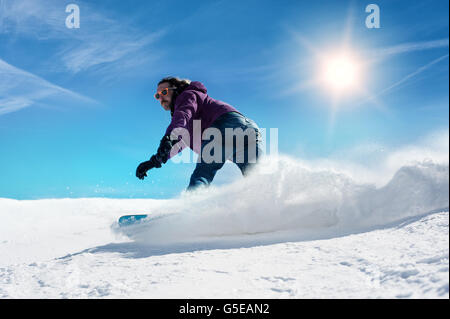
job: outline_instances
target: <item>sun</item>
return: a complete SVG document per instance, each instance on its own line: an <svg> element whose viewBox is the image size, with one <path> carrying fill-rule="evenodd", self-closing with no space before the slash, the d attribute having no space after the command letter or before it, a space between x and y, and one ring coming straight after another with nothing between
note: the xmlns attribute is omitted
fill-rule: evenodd
<svg viewBox="0 0 450 319"><path fill-rule="evenodd" d="M362 80L361 64L356 56L350 52L345 51L323 56L321 57L320 62L319 82L327 89L336 94L348 94L356 91L360 87Z"/></svg>

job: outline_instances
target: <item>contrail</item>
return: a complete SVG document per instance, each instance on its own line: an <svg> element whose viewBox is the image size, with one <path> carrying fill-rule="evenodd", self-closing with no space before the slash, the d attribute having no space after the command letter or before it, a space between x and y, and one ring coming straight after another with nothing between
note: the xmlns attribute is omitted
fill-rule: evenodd
<svg viewBox="0 0 450 319"><path fill-rule="evenodd" d="M390 86L384 89L376 95L381 95L385 93L402 84L410 79L426 70L435 64L449 57L449 53L445 55L440 57L421 67L416 70Z"/></svg>

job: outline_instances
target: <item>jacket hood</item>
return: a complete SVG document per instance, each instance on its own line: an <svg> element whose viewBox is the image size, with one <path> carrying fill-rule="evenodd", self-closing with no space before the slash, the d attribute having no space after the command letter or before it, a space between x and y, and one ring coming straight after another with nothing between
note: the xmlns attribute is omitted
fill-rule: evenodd
<svg viewBox="0 0 450 319"><path fill-rule="evenodd" d="M197 81L192 81L188 87L184 90L194 90L199 91L206 94L207 93L207 89L206 88L201 82Z"/></svg>

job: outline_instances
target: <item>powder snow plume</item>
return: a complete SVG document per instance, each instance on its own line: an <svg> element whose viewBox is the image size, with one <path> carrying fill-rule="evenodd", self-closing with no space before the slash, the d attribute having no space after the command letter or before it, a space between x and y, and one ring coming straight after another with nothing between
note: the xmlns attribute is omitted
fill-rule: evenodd
<svg viewBox="0 0 450 319"><path fill-rule="evenodd" d="M388 168L385 172L377 171L370 173L374 176L387 173L392 174L393 158L405 160L396 162L397 168L385 184L380 186L376 183L362 182L346 173L348 168L340 170L339 165L315 165L287 157L267 158L253 175L224 186L212 187L193 193L183 193L178 198L168 201L164 207L160 206L150 212L156 218L140 225L123 228L113 225L113 229L118 233L124 234L136 242L147 245L159 245L194 242L206 244L220 241L222 245L227 241L242 245L248 242L267 243L294 240L306 240L339 236L378 228L413 217L437 211L448 210L449 204L449 173L448 156L425 157L420 161L407 155L411 153L411 148L406 148L403 157L400 150L390 155L385 159Z"/></svg>

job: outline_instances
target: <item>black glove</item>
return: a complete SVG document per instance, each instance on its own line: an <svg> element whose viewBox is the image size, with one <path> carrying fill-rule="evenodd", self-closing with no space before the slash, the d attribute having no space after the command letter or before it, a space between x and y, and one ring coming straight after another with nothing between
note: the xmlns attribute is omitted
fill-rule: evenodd
<svg viewBox="0 0 450 319"><path fill-rule="evenodd" d="M157 151L157 156L160 158L162 163L165 164L169 158L170 152L172 148L178 141L176 140L172 140L171 141L170 136L166 135L161 139L159 147Z"/></svg>
<svg viewBox="0 0 450 319"><path fill-rule="evenodd" d="M160 168L161 166L161 162L158 158L157 155L153 155L149 161L147 161L140 163L136 170L136 177L137 177L142 180L147 176L147 171L153 168Z"/></svg>
<svg viewBox="0 0 450 319"><path fill-rule="evenodd" d="M177 143L178 140L172 141L168 135L166 135L161 139L159 147L156 154L151 157L149 161L142 162L137 168L136 175L139 179L143 179L147 176L146 172L151 169L157 167L155 168L159 168L166 163L168 159L170 154L170 150L172 149L173 145Z"/></svg>

